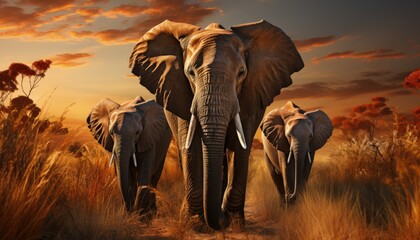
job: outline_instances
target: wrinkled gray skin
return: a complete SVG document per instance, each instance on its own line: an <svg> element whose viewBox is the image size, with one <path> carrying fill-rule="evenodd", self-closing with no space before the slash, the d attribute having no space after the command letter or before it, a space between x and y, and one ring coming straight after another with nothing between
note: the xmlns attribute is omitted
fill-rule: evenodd
<svg viewBox="0 0 420 240"><path fill-rule="evenodd" d="M204 29L189 24L165 21L146 32L134 48L130 60L131 72L140 78L140 83L155 95L157 102L164 107L166 116L177 143L183 169L186 192L186 203L184 211L186 217L197 215L212 228L217 230L227 225L232 216L237 216L244 222L244 206L250 148L255 133L263 116L265 109L280 92L281 88L289 86L292 82L290 75L303 67L303 62L293 43L287 35L278 28L265 21L235 26L228 31L219 24L211 24ZM227 177L227 161L232 162L232 176Z"/></svg>
<svg viewBox="0 0 420 240"><path fill-rule="evenodd" d="M163 108L157 104L154 100L144 101L140 96L132 101L127 102L120 105L109 99L104 99L94 106L87 119L88 125L94 137L104 148L110 152L112 160L115 164L121 193L127 210L130 211L136 211L145 218L144 220L149 219L156 211L155 195L150 188L156 188L163 168L164 162L171 138L171 132L164 115ZM135 154L136 164L136 168L133 154Z"/></svg>
<svg viewBox="0 0 420 240"><path fill-rule="evenodd" d="M266 162L271 176L276 186L281 198L285 201L286 205L292 203L296 200L297 195L304 188L309 177L315 154L315 151L323 146L332 133L333 127L331 122L327 115L321 110L306 112L301 109L292 102L289 102L280 109L275 109L268 113L261 124L262 138Z"/></svg>

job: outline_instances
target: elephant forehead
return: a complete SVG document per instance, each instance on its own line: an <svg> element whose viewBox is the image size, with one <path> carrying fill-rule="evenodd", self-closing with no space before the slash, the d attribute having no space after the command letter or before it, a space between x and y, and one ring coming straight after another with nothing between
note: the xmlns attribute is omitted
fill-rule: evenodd
<svg viewBox="0 0 420 240"><path fill-rule="evenodd" d="M128 119L125 117L131 116L138 115L133 113L136 113L136 109L131 107L127 107L123 109L117 109L111 113L110 118L110 128L112 128L117 125L114 124L118 123L120 125L122 124L123 120ZM119 126L117 127L121 128L121 126Z"/></svg>
<svg viewBox="0 0 420 240"><path fill-rule="evenodd" d="M310 122L309 118L306 115L298 113L296 113L294 114L289 116L288 120L291 121L307 122L306 121Z"/></svg>
<svg viewBox="0 0 420 240"><path fill-rule="evenodd" d="M203 45L206 45L210 43L217 44L226 44L231 43L236 45L240 45L242 43L241 42L238 36L237 36L232 32L224 29L214 28L209 28L211 29L206 29L195 32L192 36L189 42L189 46L194 47L199 47Z"/></svg>

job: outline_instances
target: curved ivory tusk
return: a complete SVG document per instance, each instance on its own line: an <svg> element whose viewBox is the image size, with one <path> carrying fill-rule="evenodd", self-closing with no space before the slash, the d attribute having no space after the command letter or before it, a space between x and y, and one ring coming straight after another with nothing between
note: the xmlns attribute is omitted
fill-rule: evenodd
<svg viewBox="0 0 420 240"><path fill-rule="evenodd" d="M287 163L291 163L290 162L292 151L290 150L287 161Z"/></svg>
<svg viewBox="0 0 420 240"><path fill-rule="evenodd" d="M112 166L114 158L114 149L113 149L109 164L110 168Z"/></svg>
<svg viewBox="0 0 420 240"><path fill-rule="evenodd" d="M238 137L240 143L243 149L247 149L247 147L243 130L239 113L237 113L234 119L236 130Z"/></svg>
<svg viewBox="0 0 420 240"><path fill-rule="evenodd" d="M312 161L309 151L308 154L309 162L312 163Z"/></svg>
<svg viewBox="0 0 420 240"><path fill-rule="evenodd" d="M137 167L137 162L135 153L133 153L133 158L134 166Z"/></svg>
<svg viewBox="0 0 420 240"><path fill-rule="evenodd" d="M296 195L297 189L297 162L296 158L294 158L295 162L294 169L295 167L294 180L294 188L293 193L289 194L287 194L287 198L290 199L291 199ZM291 158L292 150L292 146L290 149L288 158L287 163L289 163Z"/></svg>
<svg viewBox="0 0 420 240"><path fill-rule="evenodd" d="M196 120L194 116L194 114L192 114L191 117L188 130L187 137L185 145L185 148L188 149L190 147L194 134L196 126Z"/></svg>

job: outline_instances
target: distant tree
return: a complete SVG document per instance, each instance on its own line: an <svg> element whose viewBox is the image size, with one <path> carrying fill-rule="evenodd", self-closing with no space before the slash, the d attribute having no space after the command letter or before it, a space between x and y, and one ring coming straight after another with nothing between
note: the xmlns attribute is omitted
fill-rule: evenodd
<svg viewBox="0 0 420 240"><path fill-rule="evenodd" d="M387 104L388 99L384 97L373 97L370 103L363 104L353 107L347 115L334 117L332 120L334 127L342 131L344 135L350 138L357 136L363 132L367 133L369 139L373 139L378 126L380 125L379 122L384 116L391 115L393 112L391 108Z"/></svg>
<svg viewBox="0 0 420 240"><path fill-rule="evenodd" d="M406 77L403 83L403 86L415 94L419 94L420 86L420 69L418 69L409 74L410 75Z"/></svg>
<svg viewBox="0 0 420 240"><path fill-rule="evenodd" d="M40 119L41 108L38 107L30 97L34 89L38 87L46 72L50 67L52 63L50 60L38 60L32 63L31 67L22 63L12 63L7 70L0 71L0 120L4 120L8 119L13 122L16 128L21 128L24 126L37 127L39 134L45 131L49 128L51 133L60 135L68 133L68 129L63 127L63 116L57 121L51 121L47 119ZM23 95L13 97L10 95L20 88ZM8 104L6 102L7 98L10 100Z"/></svg>

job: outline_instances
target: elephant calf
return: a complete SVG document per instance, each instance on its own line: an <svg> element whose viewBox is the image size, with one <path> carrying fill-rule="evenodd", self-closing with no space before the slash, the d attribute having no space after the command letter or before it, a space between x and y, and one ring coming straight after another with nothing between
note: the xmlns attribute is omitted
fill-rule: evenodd
<svg viewBox="0 0 420 240"><path fill-rule="evenodd" d="M268 113L261 124L262 136L266 162L271 176L276 186L281 198L284 198L286 204L294 202L296 198L296 193L303 189L308 179L314 159L315 151L323 146L332 133L333 127L330 119L323 111L319 110L306 112L290 101L279 109L275 109Z"/></svg>
<svg viewBox="0 0 420 240"><path fill-rule="evenodd" d="M88 127L95 138L106 150L112 153L110 163L115 162L120 189L127 211L136 211L141 215L143 220L149 219L157 211L155 194L150 189L150 187L156 187L160 177L171 138L171 133L163 111L163 108L153 100L145 101L142 97L137 97L132 101L126 102L120 105L109 99L104 99L95 105L87 118Z"/></svg>

